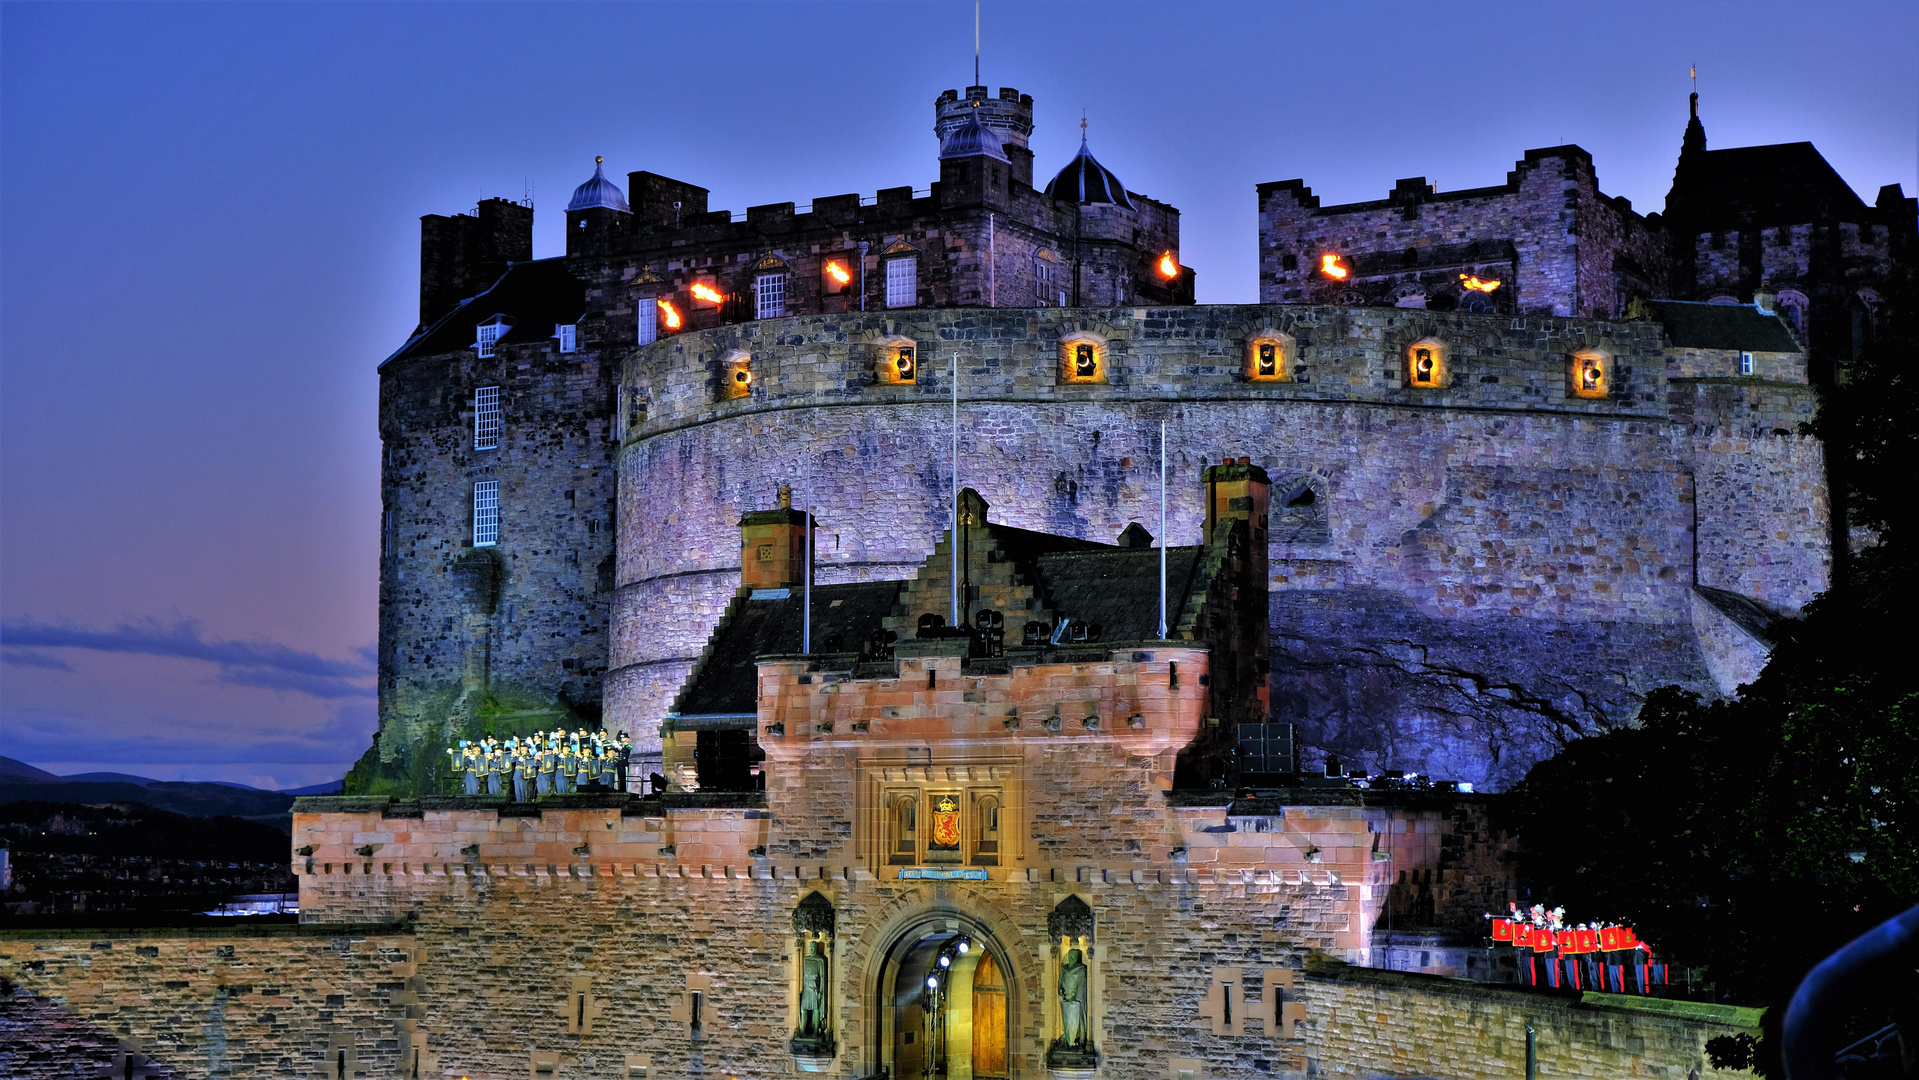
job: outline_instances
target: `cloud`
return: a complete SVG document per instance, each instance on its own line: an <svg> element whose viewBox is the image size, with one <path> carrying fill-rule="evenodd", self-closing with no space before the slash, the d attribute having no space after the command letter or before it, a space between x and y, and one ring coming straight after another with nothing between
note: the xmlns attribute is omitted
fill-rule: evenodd
<svg viewBox="0 0 1919 1080"><path fill-rule="evenodd" d="M39 668L71 672L75 670L70 664L63 660L35 649L14 647L9 643L4 647L0 647L0 663L16 666Z"/></svg>
<svg viewBox="0 0 1919 1080"><path fill-rule="evenodd" d="M0 660L22 666L74 670L65 661L40 651L44 649L77 649L103 653L134 654L205 661L219 665L222 683L300 693L324 699L375 697L374 689L353 682L371 677L375 670L371 647L356 649L356 660L333 660L266 640L240 641L209 640L203 636L197 622L185 619L168 626L153 622L123 623L108 631L20 620L0 624Z"/></svg>

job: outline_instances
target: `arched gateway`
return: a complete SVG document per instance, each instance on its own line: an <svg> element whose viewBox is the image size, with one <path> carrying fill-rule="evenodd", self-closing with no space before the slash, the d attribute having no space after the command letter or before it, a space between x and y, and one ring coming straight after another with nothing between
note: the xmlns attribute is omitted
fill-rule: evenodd
<svg viewBox="0 0 1919 1080"><path fill-rule="evenodd" d="M891 939L866 991L879 1070L898 1080L1012 1080L1018 1071L1013 1041L1019 1011L1016 968L1002 946L985 927L970 919L939 912L911 923Z"/></svg>

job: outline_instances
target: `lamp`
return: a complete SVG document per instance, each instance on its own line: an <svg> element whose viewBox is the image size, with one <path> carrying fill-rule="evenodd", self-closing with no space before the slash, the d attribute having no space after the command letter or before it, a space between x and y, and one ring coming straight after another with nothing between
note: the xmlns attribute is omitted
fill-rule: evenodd
<svg viewBox="0 0 1919 1080"><path fill-rule="evenodd" d="M1278 344L1271 341L1263 341L1258 344L1256 371L1260 377L1271 377L1277 375Z"/></svg>
<svg viewBox="0 0 1919 1080"><path fill-rule="evenodd" d="M1090 344L1082 343L1075 346L1074 356L1075 360L1075 378L1088 379L1095 377L1097 373L1097 352L1094 346Z"/></svg>
<svg viewBox="0 0 1919 1080"><path fill-rule="evenodd" d="M916 366L915 349L910 346L900 346L897 351L894 362L898 381L903 383L916 381Z"/></svg>

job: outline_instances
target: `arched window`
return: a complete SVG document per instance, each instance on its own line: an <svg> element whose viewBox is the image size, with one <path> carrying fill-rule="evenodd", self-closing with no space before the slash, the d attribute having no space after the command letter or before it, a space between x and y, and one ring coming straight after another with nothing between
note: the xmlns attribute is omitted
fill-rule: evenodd
<svg viewBox="0 0 1919 1080"><path fill-rule="evenodd" d="M1425 338L1411 344L1406 351L1406 377L1409 385L1416 388L1439 388L1445 386L1447 351L1443 343L1431 338Z"/></svg>
<svg viewBox="0 0 1919 1080"><path fill-rule="evenodd" d="M1089 334L1076 334L1061 341L1060 370L1060 382L1071 384L1107 383L1107 346L1105 341Z"/></svg>
<svg viewBox="0 0 1919 1080"><path fill-rule="evenodd" d="M1609 355L1595 350L1575 353L1571 357L1569 375L1572 396L1593 399L1609 397L1612 376Z"/></svg>
<svg viewBox="0 0 1919 1080"><path fill-rule="evenodd" d="M1248 343L1245 375L1251 381L1289 381L1292 377L1293 341L1285 335L1274 333L1262 333L1254 336Z"/></svg>
<svg viewBox="0 0 1919 1080"><path fill-rule="evenodd" d="M983 795L976 800L975 847L973 862L978 865L998 865L1001 847L1001 805L998 795Z"/></svg>
<svg viewBox="0 0 1919 1080"><path fill-rule="evenodd" d="M911 865L917 862L918 851L917 818L917 800L914 794L901 794L894 798L889 815L889 863L895 865Z"/></svg>

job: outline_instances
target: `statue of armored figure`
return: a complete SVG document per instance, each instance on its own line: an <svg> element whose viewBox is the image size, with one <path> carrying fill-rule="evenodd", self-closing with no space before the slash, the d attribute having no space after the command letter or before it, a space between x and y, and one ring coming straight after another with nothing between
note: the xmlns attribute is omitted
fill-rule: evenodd
<svg viewBox="0 0 1919 1080"><path fill-rule="evenodd" d="M1090 1036L1088 1005L1088 969L1080 949L1072 948L1066 951L1059 970L1057 990L1060 1010L1061 1033L1048 1052L1048 1066L1053 1069L1084 1070L1096 1068L1100 1059Z"/></svg>
<svg viewBox="0 0 1919 1080"><path fill-rule="evenodd" d="M803 1036L820 1036L826 1034L826 989L827 967L825 958L820 954L818 942L808 941L806 954L802 962L802 985L800 997L800 1014L799 1033Z"/></svg>

